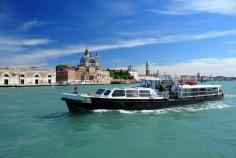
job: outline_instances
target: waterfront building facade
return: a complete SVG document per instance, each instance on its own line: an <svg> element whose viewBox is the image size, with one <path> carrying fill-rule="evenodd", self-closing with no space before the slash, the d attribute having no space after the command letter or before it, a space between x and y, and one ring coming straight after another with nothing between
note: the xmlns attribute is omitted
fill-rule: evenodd
<svg viewBox="0 0 236 158"><path fill-rule="evenodd" d="M137 81L141 80L140 79L138 73L139 72L134 69L133 68L131 65L128 67L128 74L129 72L130 76L134 77L132 78L135 79Z"/></svg>
<svg viewBox="0 0 236 158"><path fill-rule="evenodd" d="M198 78L199 77L195 76L183 75L184 76L180 76L180 81L183 82L197 82Z"/></svg>
<svg viewBox="0 0 236 158"><path fill-rule="evenodd" d="M95 58L93 57L91 52L87 49L86 48L84 55L81 57L79 65L76 67L67 67L61 70L57 70L56 75L56 81L59 83L79 84L107 84L111 82L110 76L110 72L100 66L98 54L97 56L97 53Z"/></svg>
<svg viewBox="0 0 236 158"><path fill-rule="evenodd" d="M41 85L51 85L56 83L56 73L55 69L45 69L32 67L30 68L21 68L5 67L1 67L0 70L0 86L22 86Z"/></svg>

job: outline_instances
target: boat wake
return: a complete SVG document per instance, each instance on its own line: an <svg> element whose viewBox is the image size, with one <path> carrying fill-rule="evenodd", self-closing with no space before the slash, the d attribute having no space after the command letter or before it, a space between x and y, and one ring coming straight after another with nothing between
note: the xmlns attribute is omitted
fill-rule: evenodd
<svg viewBox="0 0 236 158"><path fill-rule="evenodd" d="M148 110L110 110L102 109L94 110L92 111L96 113L113 112L117 112L125 114L164 114L170 112L195 112L204 110L213 109L219 109L231 107L232 106L224 103L207 103L203 105L186 106L180 107L166 108L166 109Z"/></svg>

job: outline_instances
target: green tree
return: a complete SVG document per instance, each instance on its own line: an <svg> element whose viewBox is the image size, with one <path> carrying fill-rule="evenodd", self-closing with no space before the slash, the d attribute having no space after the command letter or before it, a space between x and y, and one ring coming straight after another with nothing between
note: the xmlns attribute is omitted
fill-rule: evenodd
<svg viewBox="0 0 236 158"><path fill-rule="evenodd" d="M115 79L123 79L128 80L129 79L133 79L132 75L131 77L128 71L120 70L121 71L113 70L109 70L110 72L111 77L113 77Z"/></svg>
<svg viewBox="0 0 236 158"><path fill-rule="evenodd" d="M68 65L64 64L60 64L56 66L56 71L61 71L66 69L67 67L68 69Z"/></svg>

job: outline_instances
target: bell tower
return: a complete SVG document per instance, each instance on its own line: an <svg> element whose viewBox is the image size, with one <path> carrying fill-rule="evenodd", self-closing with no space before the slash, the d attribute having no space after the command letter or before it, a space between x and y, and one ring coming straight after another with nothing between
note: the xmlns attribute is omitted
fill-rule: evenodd
<svg viewBox="0 0 236 158"><path fill-rule="evenodd" d="M95 64L95 66L100 66L99 63L99 58L98 53L96 53Z"/></svg>
<svg viewBox="0 0 236 158"><path fill-rule="evenodd" d="M146 76L150 76L150 70L149 65L149 61L147 61L146 64Z"/></svg>

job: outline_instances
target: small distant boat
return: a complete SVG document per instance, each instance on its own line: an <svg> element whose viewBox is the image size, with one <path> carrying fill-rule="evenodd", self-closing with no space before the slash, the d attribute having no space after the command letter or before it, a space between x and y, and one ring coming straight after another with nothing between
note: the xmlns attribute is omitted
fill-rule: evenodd
<svg viewBox="0 0 236 158"><path fill-rule="evenodd" d="M100 109L119 110L149 110L167 108L186 105L191 104L223 98L224 96L221 85L185 85L175 84L173 80L165 80L158 78L148 78L144 79L140 87L113 88L102 88L97 90L97 92L88 94L74 93L63 93L62 101L65 101L70 112L81 112Z"/></svg>

